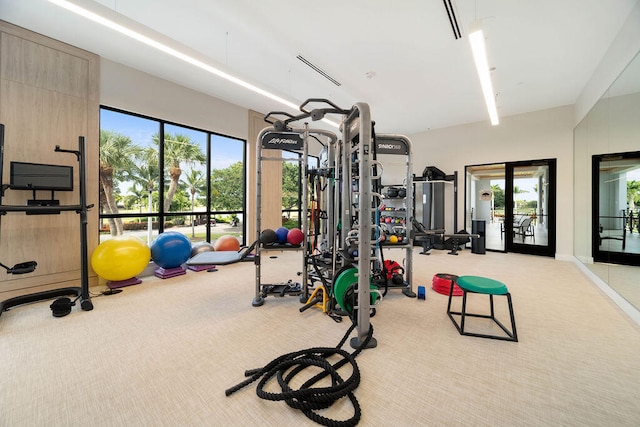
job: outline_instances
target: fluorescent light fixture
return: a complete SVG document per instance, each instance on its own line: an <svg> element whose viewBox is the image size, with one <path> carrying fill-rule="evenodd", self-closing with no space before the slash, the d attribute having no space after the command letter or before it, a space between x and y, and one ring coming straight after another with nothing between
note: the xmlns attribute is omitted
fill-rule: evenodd
<svg viewBox="0 0 640 427"><path fill-rule="evenodd" d="M470 25L469 38L476 67L488 111L492 125L496 126L499 122L495 101L495 98L490 75L482 27L480 21L475 21Z"/></svg>
<svg viewBox="0 0 640 427"><path fill-rule="evenodd" d="M47 0L52 3L81 16L115 31L178 59L251 91L275 101L299 112L299 106L294 103L238 78L202 61L143 34L71 2L66 0ZM336 123L327 119L322 120L334 126L340 126Z"/></svg>

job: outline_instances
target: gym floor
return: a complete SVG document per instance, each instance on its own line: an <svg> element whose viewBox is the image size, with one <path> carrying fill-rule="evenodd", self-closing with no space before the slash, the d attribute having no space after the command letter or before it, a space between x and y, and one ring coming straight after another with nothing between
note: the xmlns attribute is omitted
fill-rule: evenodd
<svg viewBox="0 0 640 427"><path fill-rule="evenodd" d="M589 425L635 426L640 418L640 380L636 361L640 350L640 329L571 262L516 254L490 253L479 255L463 249L458 257L436 250L429 256L414 256L414 289L421 284L427 288L426 300L405 297L398 289L389 291L371 321L379 347L363 351L356 359L363 379L355 394L362 408L361 426L455 425L496 426ZM53 318L46 301L14 308L0 317L0 375L5 386L0 388L0 425L15 426L54 425L130 426L139 425L311 426L316 424L281 402L263 401L256 396L255 383L227 398L223 391L244 380L244 370L260 367L282 354L315 346L335 346L348 329L348 319L338 324L315 307L300 314L298 297L268 297L263 307L250 306L255 293L255 267L249 262L220 267L216 273L192 272L168 280L145 276L142 284L125 288L121 294L92 298L96 309L86 313L75 306L70 316ZM447 296L434 292L429 284L436 273L483 275L504 282L512 292L519 339L518 343L460 336L446 314ZM265 261L265 280L296 280L302 262L300 253L285 252ZM330 418L345 419L353 413L348 400L321 412ZM487 306L486 299L469 301L473 309ZM504 315L504 307L497 301L498 316ZM390 249L387 258L400 257Z"/></svg>

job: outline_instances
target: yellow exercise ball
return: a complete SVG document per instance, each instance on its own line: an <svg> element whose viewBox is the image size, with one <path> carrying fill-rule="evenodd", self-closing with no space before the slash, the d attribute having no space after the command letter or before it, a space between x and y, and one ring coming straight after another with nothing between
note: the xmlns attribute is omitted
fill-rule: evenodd
<svg viewBox="0 0 640 427"><path fill-rule="evenodd" d="M151 259L151 253L150 249L141 239L131 236L117 236L99 244L91 256L91 265L98 276L110 281L120 281L130 279L141 273L148 265Z"/></svg>

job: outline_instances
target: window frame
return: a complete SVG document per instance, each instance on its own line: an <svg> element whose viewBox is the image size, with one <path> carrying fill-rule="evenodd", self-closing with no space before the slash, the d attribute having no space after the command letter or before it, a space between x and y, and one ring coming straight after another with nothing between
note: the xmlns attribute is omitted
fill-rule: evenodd
<svg viewBox="0 0 640 427"><path fill-rule="evenodd" d="M165 232L165 221L173 217L201 216L205 215L208 225L216 215L242 215L242 245L246 244L247 194L247 156L248 152L247 141L244 139L209 130L198 128L164 119L157 118L104 105L100 105L100 119L102 120L102 110L152 121L158 123L158 135L159 141L158 150L159 162L158 167L160 171L157 182L157 191L163 201L166 189L164 177L166 166L164 156L164 133L167 126L179 127L206 134L205 151L206 160L204 164L206 180L206 202L205 211L185 210L165 212L162 201L158 203L157 209L152 212L130 213L99 213L99 225L105 220L116 218L152 218L158 222L157 234ZM242 143L242 170L243 190L241 210L211 210L211 173L212 155L215 151L213 144L213 136L220 137ZM209 225L206 229L206 241L211 242L211 228ZM100 199L103 192L98 191ZM103 130L101 122L99 131ZM117 132L117 129L107 129Z"/></svg>

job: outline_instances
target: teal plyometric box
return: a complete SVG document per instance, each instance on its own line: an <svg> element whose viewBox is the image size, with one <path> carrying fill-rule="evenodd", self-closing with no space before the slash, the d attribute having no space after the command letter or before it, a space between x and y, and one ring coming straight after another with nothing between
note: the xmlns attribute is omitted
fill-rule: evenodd
<svg viewBox="0 0 640 427"><path fill-rule="evenodd" d="M426 298L426 290L424 286L418 286L418 299L425 300Z"/></svg>

